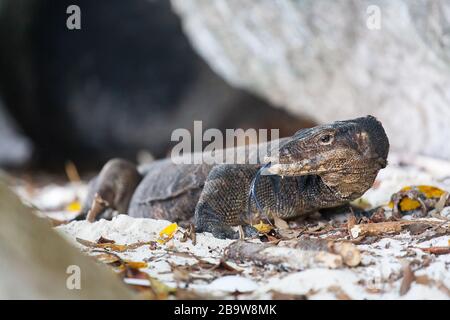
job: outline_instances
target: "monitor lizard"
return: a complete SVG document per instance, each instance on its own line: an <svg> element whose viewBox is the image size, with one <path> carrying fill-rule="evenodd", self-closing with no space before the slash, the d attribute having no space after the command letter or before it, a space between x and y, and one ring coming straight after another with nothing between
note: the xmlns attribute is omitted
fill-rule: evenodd
<svg viewBox="0 0 450 320"><path fill-rule="evenodd" d="M389 148L388 138L381 123L373 115L300 130L291 137L280 139L277 144L269 143L266 154L261 154L258 145L236 148L232 152L245 153L247 164L175 164L173 159L163 159L138 167L126 160L114 159L105 164L98 176L91 181L87 199L82 211L89 221L94 221L102 213L116 211L136 217L163 219L180 222L194 221L197 232L210 232L217 238L236 238L240 235L231 226L242 225L245 236L254 236L258 232L250 225L258 219L278 217L286 220L310 214L318 210L341 206L363 195L372 185L380 169L386 167Z"/></svg>

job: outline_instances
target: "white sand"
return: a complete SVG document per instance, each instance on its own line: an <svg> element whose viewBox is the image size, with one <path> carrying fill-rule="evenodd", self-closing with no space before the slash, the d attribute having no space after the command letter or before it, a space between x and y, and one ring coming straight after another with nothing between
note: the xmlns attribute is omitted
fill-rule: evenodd
<svg viewBox="0 0 450 320"><path fill-rule="evenodd" d="M291 294L305 294L311 299L331 299L347 297L354 299L449 299L450 277L449 278L450 254L435 256L424 253L419 247L448 246L449 235L439 237L419 244L408 232L382 239L369 245L357 245L362 253L362 263L359 267L337 269L315 268L294 272L280 272L269 266L265 268L257 267L249 263L242 265L231 264L244 272L238 275L220 277L218 273L204 271L193 271L191 275L193 280L188 285L175 277L171 267L176 266L196 265L198 260L185 254L190 252L201 259L215 264L219 262L225 249L233 241L216 239L209 234L197 234L197 245L193 246L189 238L186 243L180 241L182 235L181 230L167 244L158 244L157 250L150 250L148 246L144 246L118 254L123 258L135 261L148 261L148 267L144 271L172 287L187 287L200 292L206 292L220 298L231 298L230 292L237 290L245 293L239 297L256 299L271 298L271 292L275 291ZM74 241L76 237L92 241L102 237L114 240L118 244L129 244L141 241L157 241L160 231L170 223L168 220L137 219L121 215L110 221L103 220L93 223L82 221L74 222L55 228L83 251L87 248ZM450 191L450 166L439 161L430 161L431 166L425 167L416 163L409 166L398 166L397 162L403 158L395 154L390 159L390 165L379 173L375 186L362 197L374 206L387 203L391 195L405 185L430 184ZM42 210L61 207L61 202L67 203L74 200L83 192L80 188L69 185L61 187L49 187L33 196L25 195L23 189L19 193ZM415 273L417 277L425 275L431 280L426 284L412 283L411 288L403 297L399 295L402 268L405 262L411 263L414 268L428 259L429 265L421 266ZM178 255L172 251L184 253Z"/></svg>

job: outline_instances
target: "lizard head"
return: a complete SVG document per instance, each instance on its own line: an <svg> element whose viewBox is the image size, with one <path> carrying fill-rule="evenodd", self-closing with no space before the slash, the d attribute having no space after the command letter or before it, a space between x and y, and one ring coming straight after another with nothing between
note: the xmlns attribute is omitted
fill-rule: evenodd
<svg viewBox="0 0 450 320"><path fill-rule="evenodd" d="M345 121L339 121L329 124L301 130L296 133L287 141L279 147L278 156L266 158L266 162L272 162L264 174L271 174L283 176L317 175L334 180L342 179L342 173L348 173L377 172L386 166L389 144L387 136L381 123L373 115Z"/></svg>

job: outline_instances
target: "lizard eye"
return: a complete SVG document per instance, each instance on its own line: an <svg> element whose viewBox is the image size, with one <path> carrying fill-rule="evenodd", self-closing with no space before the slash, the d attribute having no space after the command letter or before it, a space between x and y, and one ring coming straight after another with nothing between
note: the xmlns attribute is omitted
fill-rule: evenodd
<svg viewBox="0 0 450 320"><path fill-rule="evenodd" d="M333 138L331 134L326 134L322 136L319 139L320 143L324 145L329 144L332 142Z"/></svg>

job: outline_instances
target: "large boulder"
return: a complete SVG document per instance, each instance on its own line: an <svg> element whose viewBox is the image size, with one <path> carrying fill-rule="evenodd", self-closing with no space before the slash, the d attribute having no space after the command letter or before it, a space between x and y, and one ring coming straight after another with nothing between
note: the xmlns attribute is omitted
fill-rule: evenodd
<svg viewBox="0 0 450 320"><path fill-rule="evenodd" d="M450 146L447 142L450 134L450 2L443 0L430 1L414 0L382 1L342 0L338 1L318 0L313 1L289 0L274 1L270 0L248 1L172 0L173 9L182 17L184 29L196 49L217 73L234 85L248 89L295 114L307 116L319 122L323 122L369 114L377 116L383 122L391 141L393 149L417 152L450 159Z"/></svg>
<svg viewBox="0 0 450 320"><path fill-rule="evenodd" d="M94 262L92 258L85 256L60 235L55 232L45 220L34 215L8 188L4 183L4 179L0 171L0 299L127 299L136 298L136 295L125 286L114 272ZM70 278L79 275L81 279Z"/></svg>

